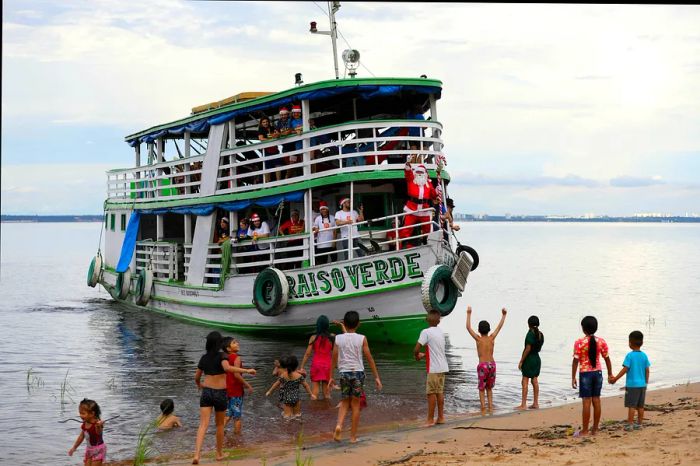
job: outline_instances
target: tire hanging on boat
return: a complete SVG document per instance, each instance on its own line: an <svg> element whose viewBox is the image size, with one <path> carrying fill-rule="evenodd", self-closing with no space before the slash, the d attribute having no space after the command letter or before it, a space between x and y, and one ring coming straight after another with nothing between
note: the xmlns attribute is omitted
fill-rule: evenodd
<svg viewBox="0 0 700 466"><path fill-rule="evenodd" d="M91 287L95 287L99 281L102 273L102 258L100 254L97 254L92 260L89 266L87 277L87 285Z"/></svg>
<svg viewBox="0 0 700 466"><path fill-rule="evenodd" d="M116 299L125 299L128 295L130 287L131 281L131 273L129 267L123 272L118 273L113 295Z"/></svg>
<svg viewBox="0 0 700 466"><path fill-rule="evenodd" d="M422 303L426 311L437 310L443 316L449 315L455 307L459 293L458 289L454 284L451 279L452 272L451 268L443 264L439 264L431 267L424 276L421 288Z"/></svg>
<svg viewBox="0 0 700 466"><path fill-rule="evenodd" d="M144 306L148 303L150 299L153 281L153 273L150 269L144 268L138 272L135 288L135 302L139 305Z"/></svg>
<svg viewBox="0 0 700 466"><path fill-rule="evenodd" d="M471 267L471 271L474 271L478 267L479 263L479 257L477 253L474 249L469 246L459 244L456 250L457 257L460 257L461 252L465 252L471 257L473 262Z"/></svg>
<svg viewBox="0 0 700 466"><path fill-rule="evenodd" d="M256 277L253 290L253 302L259 312L265 316L276 316L282 313L285 309L288 301L289 293L289 285L286 277L283 272L278 269L272 267L268 267L259 273Z"/></svg>

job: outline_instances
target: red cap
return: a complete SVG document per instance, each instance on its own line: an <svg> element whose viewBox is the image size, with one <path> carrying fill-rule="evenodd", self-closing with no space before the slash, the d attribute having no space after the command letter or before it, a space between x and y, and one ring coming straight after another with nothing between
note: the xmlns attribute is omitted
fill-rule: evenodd
<svg viewBox="0 0 700 466"><path fill-rule="evenodd" d="M280 107L279 114L288 114L289 112L287 108L286 107L282 107L281 109Z"/></svg>
<svg viewBox="0 0 700 466"><path fill-rule="evenodd" d="M251 215L250 219L251 221L260 220L259 214L255 213Z"/></svg>
<svg viewBox="0 0 700 466"><path fill-rule="evenodd" d="M415 172L421 171L427 173L426 167L422 164L421 164L414 168L414 171L417 171Z"/></svg>
<svg viewBox="0 0 700 466"><path fill-rule="evenodd" d="M301 107L299 105L295 105L293 106L292 107L292 113L297 112L301 112Z"/></svg>
<svg viewBox="0 0 700 466"><path fill-rule="evenodd" d="M324 201L320 201L319 204L319 210L323 208L329 210L328 204Z"/></svg>

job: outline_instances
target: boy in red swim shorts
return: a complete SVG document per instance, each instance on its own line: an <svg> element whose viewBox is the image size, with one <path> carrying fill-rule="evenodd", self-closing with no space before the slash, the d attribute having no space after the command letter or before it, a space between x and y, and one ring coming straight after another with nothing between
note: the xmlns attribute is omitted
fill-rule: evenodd
<svg viewBox="0 0 700 466"><path fill-rule="evenodd" d="M489 335L490 325L487 321L481 321L478 326L479 334L473 331L471 324L471 306L468 305L466 327L468 332L476 341L479 363L477 367L479 396L480 396L481 410L482 415L486 414L485 399L485 394L488 399L488 412L493 413L493 407L492 390L495 384L496 372L496 364L494 360L493 353L495 342L495 338L500 331L504 323L507 311L504 307L502 310L502 317L495 331Z"/></svg>

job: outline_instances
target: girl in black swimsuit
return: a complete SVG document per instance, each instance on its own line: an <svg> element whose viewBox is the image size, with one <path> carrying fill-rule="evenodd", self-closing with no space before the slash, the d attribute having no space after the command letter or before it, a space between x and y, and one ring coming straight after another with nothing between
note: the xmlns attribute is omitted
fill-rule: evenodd
<svg viewBox="0 0 700 466"><path fill-rule="evenodd" d="M293 355L281 358L280 363L281 369L279 373L279 377L266 394L267 397L277 388L282 389L282 395L283 418L288 419L301 416L300 389L302 385L313 401L317 398L312 392L310 387L303 374L297 371L299 364L298 359Z"/></svg>

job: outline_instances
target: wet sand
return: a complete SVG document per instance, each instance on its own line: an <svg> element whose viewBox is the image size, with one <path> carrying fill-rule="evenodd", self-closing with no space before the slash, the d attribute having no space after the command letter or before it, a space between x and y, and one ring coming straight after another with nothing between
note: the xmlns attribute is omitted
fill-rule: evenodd
<svg viewBox="0 0 700 466"><path fill-rule="evenodd" d="M278 466L299 464L311 458L313 465L395 465L502 464L564 465L593 464L665 465L700 464L700 382L647 392L645 425L641 430L628 432L624 428L627 412L621 395L602 399L601 431L595 436L575 438L573 434L581 424L581 402L550 408L509 413L491 416L448 416L444 425L423 428L416 424L386 424L360 427L358 444L349 444L349 419L341 442L333 442L330 425L327 434L305 438L303 448L296 448L294 444L257 445L241 450L226 450L228 458L216 463L213 452L206 452L200 463L221 466L229 464ZM151 459L152 464L185 465L191 462L191 453ZM134 462L120 462L108 464L130 464Z"/></svg>

